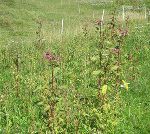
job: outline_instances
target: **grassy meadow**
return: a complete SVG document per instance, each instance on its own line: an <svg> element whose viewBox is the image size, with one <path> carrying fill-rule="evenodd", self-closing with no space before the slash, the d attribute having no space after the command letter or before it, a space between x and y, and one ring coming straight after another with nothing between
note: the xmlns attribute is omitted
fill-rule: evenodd
<svg viewBox="0 0 150 134"><path fill-rule="evenodd" d="M150 16L148 13L150 6L149 0L124 1L118 0L111 1L109 0L51 0L0 0L0 134L150 134L150 70Z"/></svg>

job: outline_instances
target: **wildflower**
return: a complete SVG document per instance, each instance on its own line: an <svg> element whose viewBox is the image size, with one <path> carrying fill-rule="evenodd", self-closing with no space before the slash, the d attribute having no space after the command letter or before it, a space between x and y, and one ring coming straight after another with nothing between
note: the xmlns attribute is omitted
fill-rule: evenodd
<svg viewBox="0 0 150 134"><path fill-rule="evenodd" d="M112 48L112 53L114 54L118 54L120 51L120 49L118 45L116 47Z"/></svg>
<svg viewBox="0 0 150 134"><path fill-rule="evenodd" d="M44 58L49 61L51 61L55 59L55 58L50 52L46 52L44 55Z"/></svg>
<svg viewBox="0 0 150 134"><path fill-rule="evenodd" d="M123 84L119 87L124 88L128 91L129 87L128 85L131 83L124 82L126 81L122 80Z"/></svg>
<svg viewBox="0 0 150 134"><path fill-rule="evenodd" d="M119 29L119 36L124 37L128 35L128 30L127 29L123 30L124 29Z"/></svg>
<svg viewBox="0 0 150 134"><path fill-rule="evenodd" d="M103 23L103 21L101 20L97 20L96 23L96 25L101 26Z"/></svg>
<svg viewBox="0 0 150 134"><path fill-rule="evenodd" d="M44 58L49 61L56 61L56 62L60 61L60 57L58 57L49 52L47 52L44 54Z"/></svg>

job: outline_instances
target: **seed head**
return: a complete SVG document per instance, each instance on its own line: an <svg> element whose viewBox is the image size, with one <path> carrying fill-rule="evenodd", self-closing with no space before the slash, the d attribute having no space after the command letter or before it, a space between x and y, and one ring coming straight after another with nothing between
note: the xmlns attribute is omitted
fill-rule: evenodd
<svg viewBox="0 0 150 134"><path fill-rule="evenodd" d="M127 29L123 30L124 29L119 29L119 36L124 37L128 35L128 30Z"/></svg>
<svg viewBox="0 0 150 134"><path fill-rule="evenodd" d="M102 20L97 20L96 23L96 25L101 26L103 22Z"/></svg>

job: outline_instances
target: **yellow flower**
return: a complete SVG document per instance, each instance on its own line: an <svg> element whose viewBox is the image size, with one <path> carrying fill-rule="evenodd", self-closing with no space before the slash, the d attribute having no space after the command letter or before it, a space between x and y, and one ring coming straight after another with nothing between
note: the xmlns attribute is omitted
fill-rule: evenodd
<svg viewBox="0 0 150 134"><path fill-rule="evenodd" d="M123 80L122 81L126 90L128 91L129 87L128 85L130 84L128 83Z"/></svg>

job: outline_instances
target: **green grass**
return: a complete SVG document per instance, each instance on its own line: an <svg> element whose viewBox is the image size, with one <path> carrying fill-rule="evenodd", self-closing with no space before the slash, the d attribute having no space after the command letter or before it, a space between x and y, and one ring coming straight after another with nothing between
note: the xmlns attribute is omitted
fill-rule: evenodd
<svg viewBox="0 0 150 134"><path fill-rule="evenodd" d="M150 132L149 125L150 118L149 109L150 105L149 104L150 97L149 96L149 85L150 87L148 80L149 75L150 75L148 70L149 64L149 28L150 27L139 30L143 32L143 34L139 34L141 33L137 31L136 32L131 39L130 41L129 39L130 45L127 50L131 50L132 51L131 47L137 47L137 43L140 49L135 52L135 51L131 53L135 53L137 57L137 64L133 65L137 67L138 71L139 72L135 81L131 81L130 84L130 92L126 93L128 94L123 94L123 97L126 103L126 106L124 110L123 111L124 116L126 121L124 122L123 123L123 131L126 133L141 133L146 134ZM129 72L128 72L129 74L131 73Z"/></svg>
<svg viewBox="0 0 150 134"><path fill-rule="evenodd" d="M62 5L60 0L27 0L23 1L17 0L0 0L0 78L0 133L6 133L10 134L19 133L23 134L30 133L81 133L85 134L94 133L142 134L146 134L150 133L150 88L149 79L150 75L149 71L150 63L150 27L147 23L147 20L142 19L138 20L131 16L129 20L129 35L123 39L121 50L121 66L118 71L114 65L118 60L116 56L111 53L111 49L118 45L120 37L117 32L112 40L111 31L108 27L107 23L111 21L112 13L115 9L121 7L121 4L128 5L134 4L132 2L124 1L125 3L97 5L91 5L86 2L80 3L80 13L79 15L78 3L74 0L63 0ZM99 37L99 33L96 29L95 21L101 17L103 8L105 13L104 37ZM61 57L58 63L54 61L48 62L44 57L45 52L52 52L53 56ZM129 85L128 91L124 88L117 87L119 74L119 80L125 80ZM64 31L63 35L60 34L62 18L64 20ZM99 91L98 84L99 76L101 76L102 87ZM145 28L134 28L139 24L143 25ZM121 22L116 21L115 31ZM106 94L105 95L103 87L108 86ZM52 82L52 74L54 66L54 78ZM135 5L145 4L144 3L136 2ZM43 28L38 28L41 22ZM103 54L101 61L99 54ZM101 96L97 96L100 90ZM118 16L118 9L115 15ZM128 55L132 55L130 60ZM149 7L148 1L146 6ZM101 48L101 44L105 45ZM107 72L105 75L105 67Z"/></svg>

